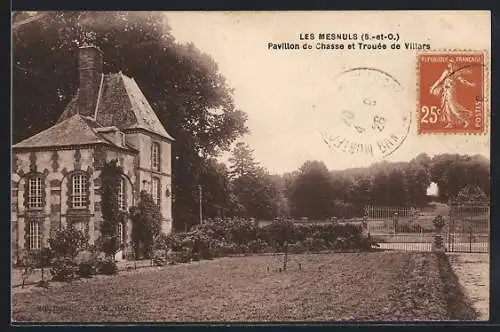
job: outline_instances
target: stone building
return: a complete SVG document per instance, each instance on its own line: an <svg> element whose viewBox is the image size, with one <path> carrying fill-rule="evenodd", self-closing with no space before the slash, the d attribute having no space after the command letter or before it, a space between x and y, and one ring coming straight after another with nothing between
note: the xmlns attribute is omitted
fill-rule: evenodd
<svg viewBox="0 0 500 332"><path fill-rule="evenodd" d="M136 202L142 189L149 190L159 206L163 217L162 232L170 233L172 225L171 198L171 145L173 138L167 133L135 81L121 73L103 74L103 53L93 45L79 48L79 87L73 98L66 107L55 125L14 145L12 149L12 254L15 261L23 250L35 250L48 246L48 239L55 230L71 225L85 232L91 244L100 236L100 224L102 220L100 186L100 170L106 161L117 159L124 170L119 196L120 209L126 210ZM124 248L117 255L117 259L125 258L130 251L131 220L117 226L117 235Z"/></svg>

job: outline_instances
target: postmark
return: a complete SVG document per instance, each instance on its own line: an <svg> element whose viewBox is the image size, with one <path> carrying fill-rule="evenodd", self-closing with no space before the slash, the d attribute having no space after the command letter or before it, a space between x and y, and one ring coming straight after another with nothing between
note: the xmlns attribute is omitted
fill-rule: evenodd
<svg viewBox="0 0 500 332"><path fill-rule="evenodd" d="M425 52L417 55L417 86L418 92L417 112L418 134L484 134L487 127L487 106L486 79L487 75L485 53L468 51Z"/></svg>
<svg viewBox="0 0 500 332"><path fill-rule="evenodd" d="M337 76L333 83L331 107L321 113L320 133L323 140L333 151L351 156L357 155L365 158L376 159L385 158L398 149L407 137L411 122L411 112L403 107L404 89L400 82L388 73L380 69L367 67L359 67L344 71Z"/></svg>

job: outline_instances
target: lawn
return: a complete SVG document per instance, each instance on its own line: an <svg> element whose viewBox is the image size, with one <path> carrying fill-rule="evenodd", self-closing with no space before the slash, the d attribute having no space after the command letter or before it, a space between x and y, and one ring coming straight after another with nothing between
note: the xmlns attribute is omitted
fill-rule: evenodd
<svg viewBox="0 0 500 332"><path fill-rule="evenodd" d="M48 289L35 288L28 292L13 292L12 307L13 320L39 322L157 322L258 321L327 321L368 320L377 321L412 320L473 319L474 313L465 302L462 293L458 292L451 300L465 303L459 313L449 311L450 289L446 286L449 270L449 265L440 266L436 255L432 253L400 252L373 252L369 253L340 253L291 255L287 270L281 272L277 269L282 265L280 256L257 256L225 258L157 268L151 268L121 273L116 276L99 276L89 280L82 280L59 286L55 284Z"/></svg>

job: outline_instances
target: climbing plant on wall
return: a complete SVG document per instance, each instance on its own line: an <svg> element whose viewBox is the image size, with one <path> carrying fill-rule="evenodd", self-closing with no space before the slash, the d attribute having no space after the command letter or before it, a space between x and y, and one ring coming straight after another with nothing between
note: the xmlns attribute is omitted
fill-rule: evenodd
<svg viewBox="0 0 500 332"><path fill-rule="evenodd" d="M117 233L118 223L122 223L125 217L124 212L120 211L118 199L118 195L123 172L123 168L119 165L117 160L112 160L104 164L101 173L101 207L103 220L101 227L101 242L102 250L107 256L112 256L119 250L119 246Z"/></svg>

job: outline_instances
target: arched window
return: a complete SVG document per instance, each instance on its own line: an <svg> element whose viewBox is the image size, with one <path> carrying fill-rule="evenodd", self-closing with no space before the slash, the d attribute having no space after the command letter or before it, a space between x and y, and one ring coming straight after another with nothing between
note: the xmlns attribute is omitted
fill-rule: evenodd
<svg viewBox="0 0 500 332"><path fill-rule="evenodd" d="M156 171L159 171L160 169L160 147L159 143L155 142L153 142L152 145L151 157L152 169Z"/></svg>
<svg viewBox="0 0 500 332"><path fill-rule="evenodd" d="M154 177L152 178L151 193L152 197L155 203L159 206L160 204L160 195L161 197L160 190L160 182L159 178Z"/></svg>
<svg viewBox="0 0 500 332"><path fill-rule="evenodd" d="M27 199L27 208L42 208L44 204L43 205L43 200L44 182L42 176L35 176L28 178Z"/></svg>
<svg viewBox="0 0 500 332"><path fill-rule="evenodd" d="M87 207L88 203L88 180L86 174L80 173L75 173L71 178L71 202L73 208L83 208Z"/></svg>

